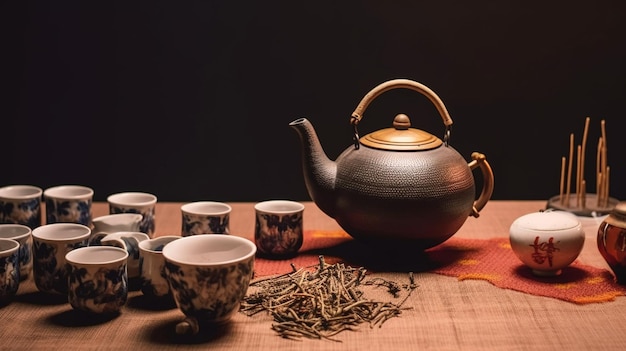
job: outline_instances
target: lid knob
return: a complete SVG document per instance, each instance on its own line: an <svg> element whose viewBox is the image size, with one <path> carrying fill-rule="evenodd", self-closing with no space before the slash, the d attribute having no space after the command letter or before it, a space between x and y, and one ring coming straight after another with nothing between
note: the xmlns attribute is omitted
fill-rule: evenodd
<svg viewBox="0 0 626 351"><path fill-rule="evenodd" d="M398 114L394 119L393 123L393 127L397 130L406 130L410 128L411 124L409 117L405 114Z"/></svg>

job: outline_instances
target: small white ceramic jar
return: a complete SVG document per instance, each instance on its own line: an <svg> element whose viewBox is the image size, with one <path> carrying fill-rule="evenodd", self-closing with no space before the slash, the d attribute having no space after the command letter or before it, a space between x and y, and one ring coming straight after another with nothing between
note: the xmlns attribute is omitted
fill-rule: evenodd
<svg viewBox="0 0 626 351"><path fill-rule="evenodd" d="M524 215L516 219L510 227L510 243L513 251L524 264L531 268L534 274L540 276L556 276L561 274L563 268L571 264L579 255L584 245L585 235L582 225L576 216L568 212L548 210Z"/></svg>

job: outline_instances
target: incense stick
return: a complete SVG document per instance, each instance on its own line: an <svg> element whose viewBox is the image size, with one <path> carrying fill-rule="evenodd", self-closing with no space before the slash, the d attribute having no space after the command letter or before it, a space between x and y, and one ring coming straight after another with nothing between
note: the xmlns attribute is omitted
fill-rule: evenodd
<svg viewBox="0 0 626 351"><path fill-rule="evenodd" d="M565 173L566 161L566 157L562 157L561 168L560 187L560 194L559 198L562 205L566 204L565 203L564 194L564 185Z"/></svg>
<svg viewBox="0 0 626 351"><path fill-rule="evenodd" d="M581 146L580 162L578 168L580 182L577 191L579 195L580 202L585 203L585 197L586 189L582 188L586 185L584 172L585 162L586 147L590 117L586 117ZM584 208L584 204L581 206Z"/></svg>
<svg viewBox="0 0 626 351"><path fill-rule="evenodd" d="M568 167L567 183L566 192L566 206L569 207L570 203L570 198L571 180L573 152L574 136L573 132L570 135L569 160Z"/></svg>
<svg viewBox="0 0 626 351"><path fill-rule="evenodd" d="M581 162L581 145L577 145L577 166L576 187L576 206L579 207L582 200L580 191L582 179L581 178L581 170L580 166Z"/></svg>

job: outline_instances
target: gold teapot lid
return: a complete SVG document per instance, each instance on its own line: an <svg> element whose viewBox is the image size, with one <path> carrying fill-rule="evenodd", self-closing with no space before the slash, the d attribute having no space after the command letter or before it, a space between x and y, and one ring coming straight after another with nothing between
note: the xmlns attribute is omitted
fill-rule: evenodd
<svg viewBox="0 0 626 351"><path fill-rule="evenodd" d="M430 133L410 127L411 123L409 117L404 114L398 114L394 119L393 124L393 128L387 128L376 131L366 135L360 138L361 144L374 148L383 150L406 151L428 150L436 148L442 145L443 141Z"/></svg>

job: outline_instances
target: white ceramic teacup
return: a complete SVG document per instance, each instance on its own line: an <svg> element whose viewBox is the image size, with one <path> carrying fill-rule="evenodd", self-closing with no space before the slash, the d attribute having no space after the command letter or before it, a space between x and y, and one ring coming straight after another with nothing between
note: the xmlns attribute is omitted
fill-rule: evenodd
<svg viewBox="0 0 626 351"><path fill-rule="evenodd" d="M207 201L199 201L197 202L187 203L181 206L182 224L181 236L187 236L203 234L229 234L229 228L230 214L232 209L230 205L221 202Z"/></svg>
<svg viewBox="0 0 626 351"><path fill-rule="evenodd" d="M175 303L187 318L177 325L176 332L180 334L187 333L195 334L200 330L202 325L218 324L228 321L239 309L240 304L246 293L254 270L256 247L251 240L232 235L199 235L184 237L169 243L163 248L166 274Z"/></svg>
<svg viewBox="0 0 626 351"><path fill-rule="evenodd" d="M76 223L91 227L92 222L92 204L94 192L91 188L85 186L75 185L62 185L49 188L42 193L45 200L46 208L46 224L61 223Z"/></svg>
<svg viewBox="0 0 626 351"><path fill-rule="evenodd" d="M0 305L9 304L16 294L20 284L19 261L19 242L12 239L0 238Z"/></svg>
<svg viewBox="0 0 626 351"><path fill-rule="evenodd" d="M156 226L156 221L155 223L157 197L153 194L141 192L123 192L108 196L107 201L109 205L109 214L128 213L137 213L142 215L142 219L139 231L146 233L150 238L154 237Z"/></svg>
<svg viewBox="0 0 626 351"><path fill-rule="evenodd" d="M11 224L22 224L34 229L42 224L42 219L41 202L43 191L41 188L29 185L12 185L0 188L0 223Z"/></svg>
<svg viewBox="0 0 626 351"><path fill-rule="evenodd" d="M304 205L298 202L286 200L270 200L257 203L254 207L256 216L255 225L255 240L259 253L265 256L272 257L284 257L296 255L301 247L303 242L303 219Z"/></svg>
<svg viewBox="0 0 626 351"><path fill-rule="evenodd" d="M77 248L88 246L89 239L91 234L91 229L87 226L75 223L55 223L41 226L32 231L33 243L33 275L37 287L41 292L66 295L67 293L67 268L65 259L65 255L69 252Z"/></svg>
<svg viewBox="0 0 626 351"><path fill-rule="evenodd" d="M116 247L106 246L91 246L78 248L66 254L65 258L68 266L68 301L75 310L96 314L105 314L118 313L127 300L128 294L127 260L128 254L125 250Z"/></svg>
<svg viewBox="0 0 626 351"><path fill-rule="evenodd" d="M15 240L20 244L19 255L20 279L25 280L31 274L33 263L32 254L33 246L32 231L28 226L19 224L0 224L0 238L11 239Z"/></svg>

